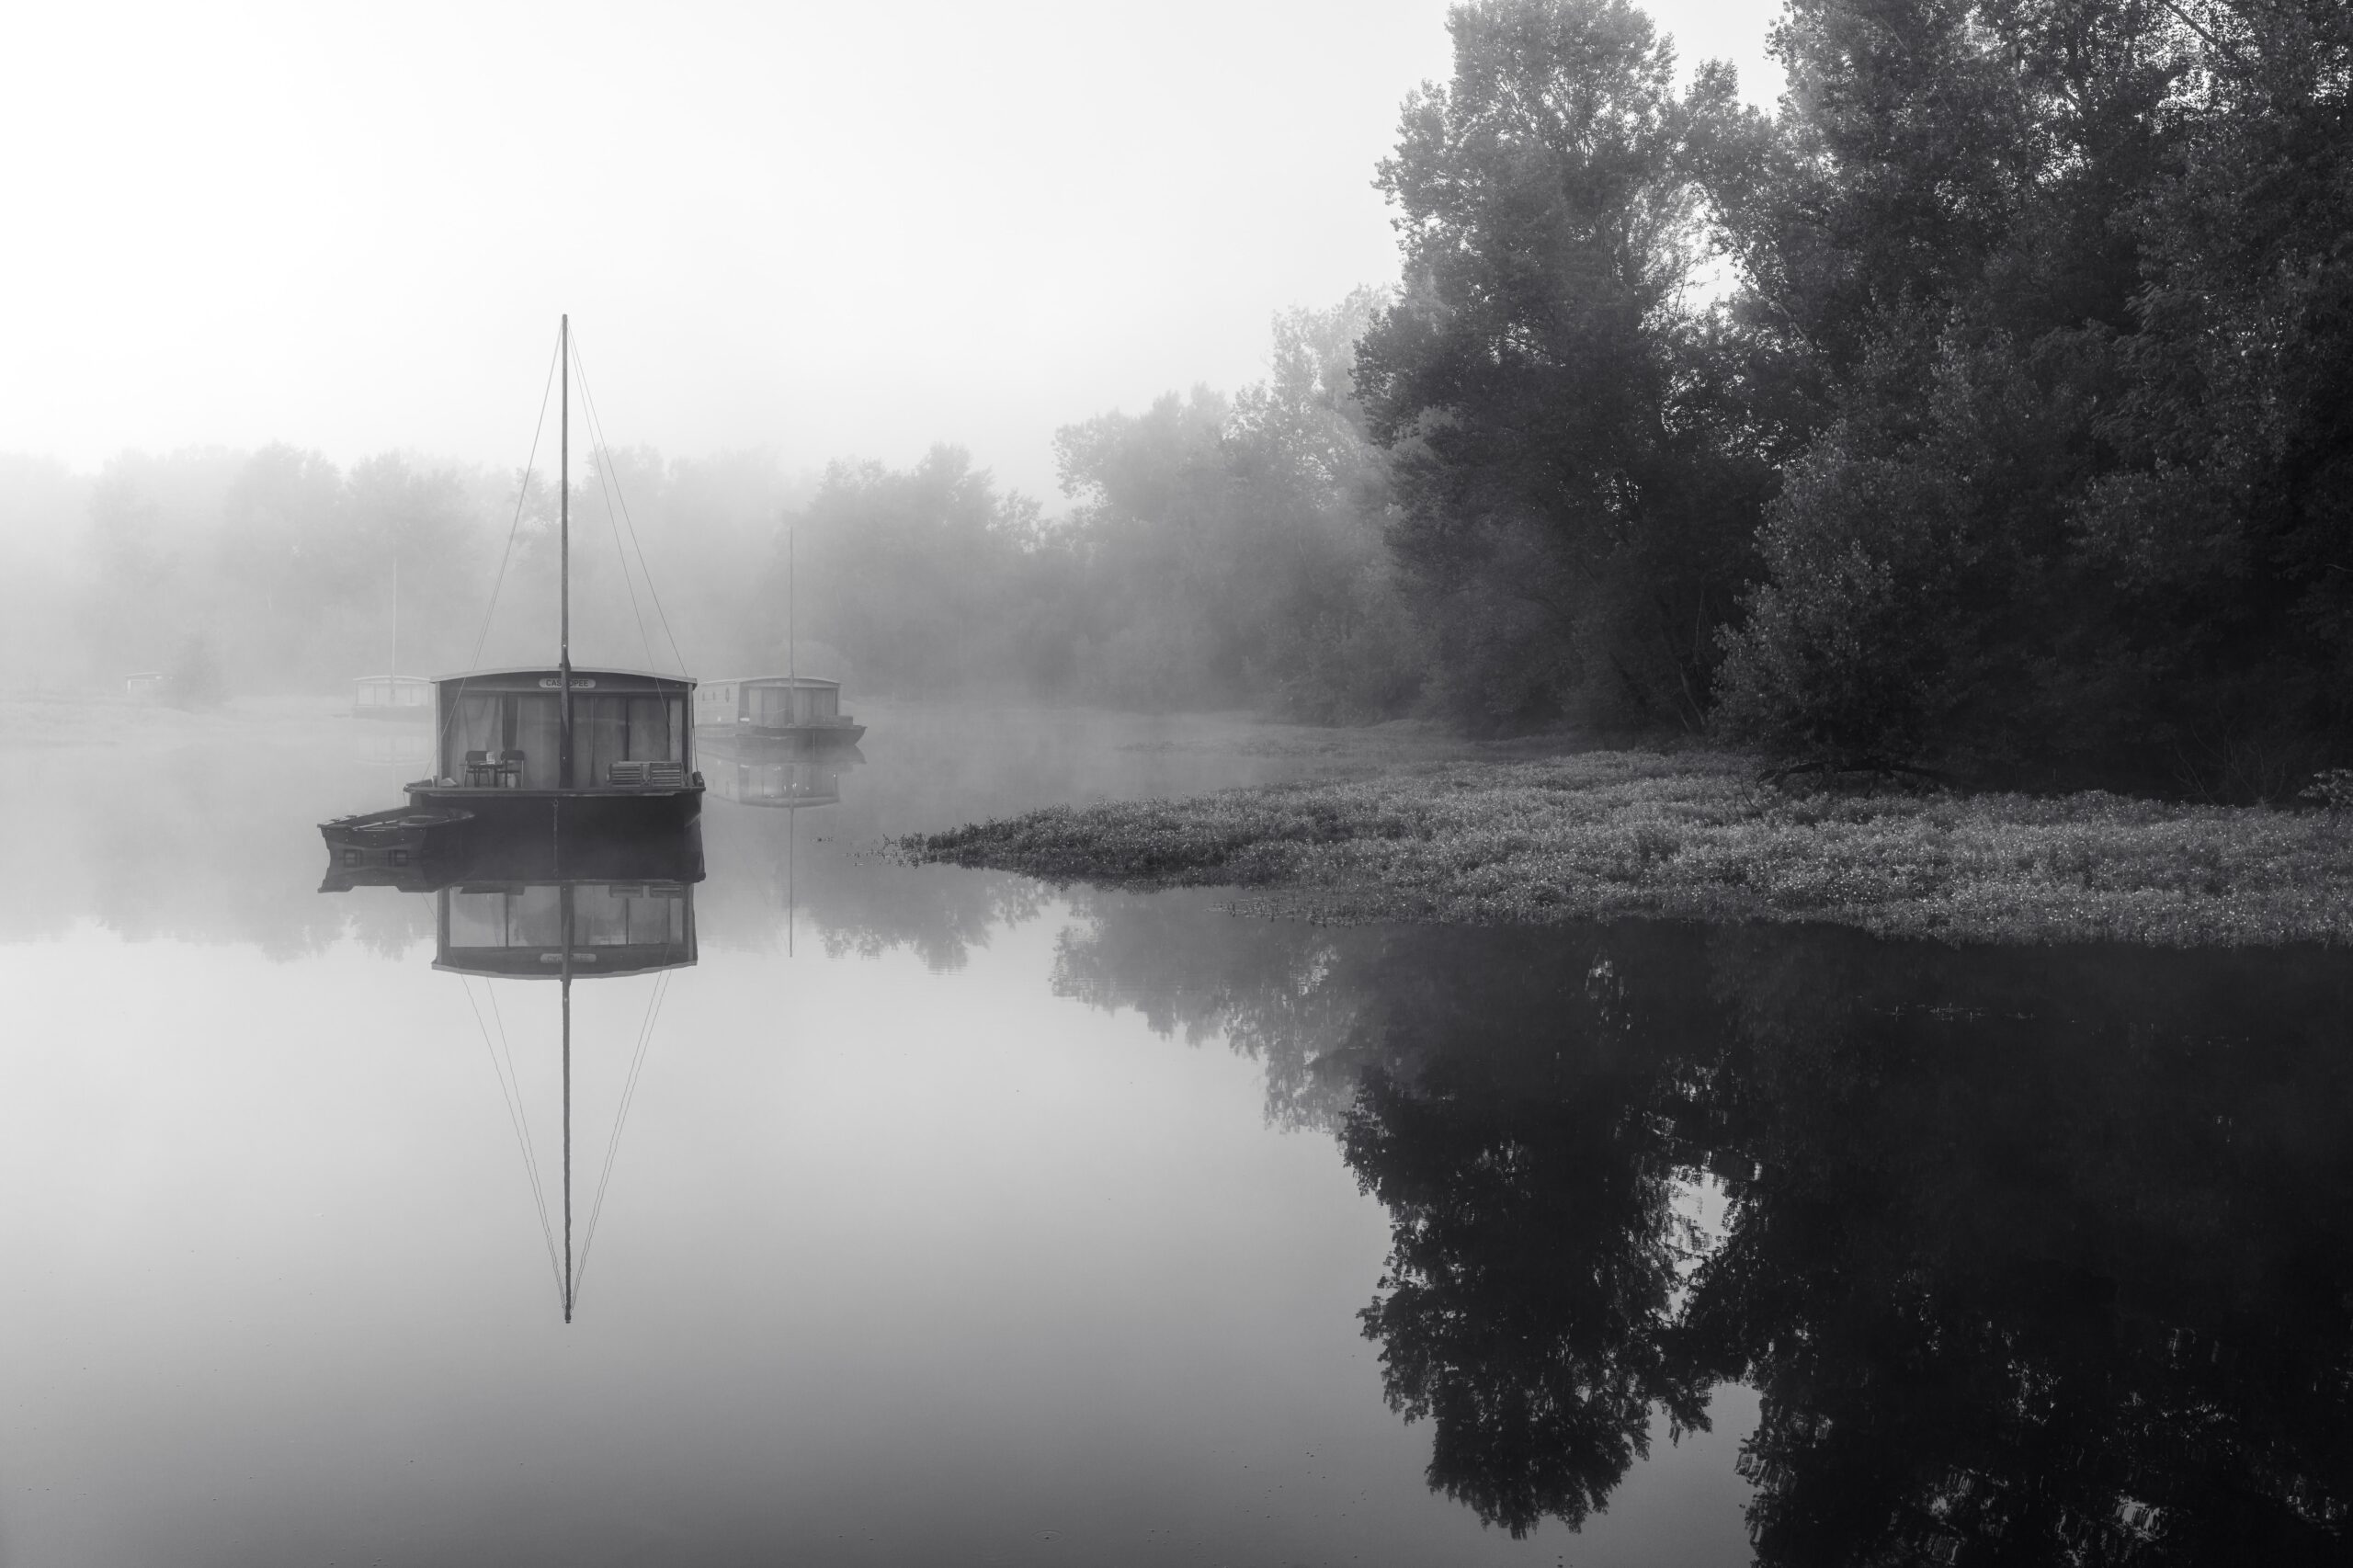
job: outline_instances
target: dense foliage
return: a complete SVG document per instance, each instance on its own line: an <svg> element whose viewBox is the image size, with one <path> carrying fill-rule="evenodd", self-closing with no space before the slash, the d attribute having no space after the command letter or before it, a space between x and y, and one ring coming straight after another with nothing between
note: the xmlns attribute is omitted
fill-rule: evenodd
<svg viewBox="0 0 2353 1568"><path fill-rule="evenodd" d="M2231 797L2280 794L2340 750L2352 630L2342 555L2353 494L2347 421L2353 263L2345 215L2353 186L2353 18L2334 4L2266 3L2184 7L2120 0L1982 4L1798 0L1776 37L1791 88L1771 133L1711 174L1711 191L1748 280L1740 305L1826 395L1823 426L1792 464L1760 540L1765 569L1744 625L1726 633L1722 717L1730 732L1788 756L1836 762L1931 759L2021 777L2115 777Z"/></svg>
<svg viewBox="0 0 2353 1568"><path fill-rule="evenodd" d="M1628 0L1472 0L1452 9L1453 73L1406 99L1396 150L1376 171L1400 233L1400 283L1278 321L1268 378L1232 394L1199 388L1061 431L1062 510L1004 491L953 447L902 470L852 461L799 479L763 458L597 453L574 496L578 636L589 655L735 671L785 659L788 582L800 584L795 644L873 690L1048 696L1146 708L1253 707L1331 722L1428 710L1486 730L1567 723L1625 733L1711 731L1801 767L1927 767L2018 785L2084 781L2236 801L2282 798L2347 756L2353 614L2353 12L2333 0L1790 0L1771 40L1789 84L1774 114L1746 107L1726 65L1679 69L1671 45ZM161 668L200 639L231 688L327 685L392 658L391 572L402 572L402 659L415 668L545 654L553 495L394 453L340 472L313 453L124 456L93 479L0 460L0 660L51 682Z"/></svg>
<svg viewBox="0 0 2353 1568"><path fill-rule="evenodd" d="M1408 99L1398 153L1381 165L1380 183L1398 210L1405 287L1361 342L1357 372L1375 433L1392 453L1399 517L1391 537L1440 650L1448 702L1461 714L1506 722L1571 715L1649 728L1699 725L1707 711L1715 635L1745 574L1758 507L1771 483L1736 366L1741 348L1721 317L1683 308L1699 242L1699 156L1731 110L1729 74L1712 70L1678 96L1672 51L1624 0L1559 4L1486 0L1454 9L1455 78Z"/></svg>

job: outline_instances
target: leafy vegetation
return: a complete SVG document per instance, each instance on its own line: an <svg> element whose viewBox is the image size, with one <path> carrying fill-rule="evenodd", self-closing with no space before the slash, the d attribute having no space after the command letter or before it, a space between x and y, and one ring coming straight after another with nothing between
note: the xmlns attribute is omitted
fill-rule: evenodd
<svg viewBox="0 0 2353 1568"><path fill-rule="evenodd" d="M1478 733L1573 726L1595 736L1709 735L1795 767L1931 767L1989 788L2110 788L2216 802L2289 801L2318 773L2353 763L2353 12L2334 0L1789 0L1771 42L1790 86L1772 115L1746 107L1726 65L1680 72L1672 45L1630 0L1471 0L1451 9L1452 74L1406 98L1393 153L1376 169L1401 238L1398 282L1276 322L1268 377L1231 394L1199 387L1060 432L1061 510L1009 492L951 445L903 470L848 460L801 477L756 454L668 462L644 450L597 454L574 495L576 643L586 657L722 672L783 660L788 534L798 551L801 640L820 666L906 696L1011 692L1149 709L1252 707L1325 722L1434 714ZM0 655L41 681L106 683L209 638L230 689L321 688L398 657L414 668L544 654L555 496L513 481L390 454L339 472L315 454L286 449L122 457L88 480L32 460L1 460ZM408 608L395 656L388 576L399 566Z"/></svg>
<svg viewBox="0 0 2353 1568"><path fill-rule="evenodd" d="M1253 907L1340 920L1399 918L1485 925L1625 917L1836 923L1882 935L2006 942L2120 941L2174 946L2353 941L2353 844L2325 812L2162 803L2097 792L2042 798L2011 794L1789 792L1756 782L1754 765L1729 755L1606 752L1540 761L1449 763L1364 778L1268 786L1179 800L1055 809L897 842L907 858L1025 871L1046 879L1140 888L1229 884L1255 892Z"/></svg>

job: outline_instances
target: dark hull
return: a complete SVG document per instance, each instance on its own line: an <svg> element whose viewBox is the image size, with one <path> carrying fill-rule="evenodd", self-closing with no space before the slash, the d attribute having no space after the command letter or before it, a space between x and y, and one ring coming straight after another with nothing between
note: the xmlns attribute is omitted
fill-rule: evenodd
<svg viewBox="0 0 2353 1568"><path fill-rule="evenodd" d="M455 885L553 885L592 883L699 883L706 876L699 824L680 830L617 835L592 832L470 832L463 839L404 860L387 855L352 865L335 854L320 892L335 893L369 886L426 893Z"/></svg>
<svg viewBox="0 0 2353 1568"><path fill-rule="evenodd" d="M475 816L477 842L532 832L596 835L622 840L677 834L699 819L704 790L700 784L654 790L548 790L468 789L422 781L404 786L412 805L465 811Z"/></svg>
<svg viewBox="0 0 2353 1568"><path fill-rule="evenodd" d="M345 891L361 885L425 886L448 869L462 864L474 844L475 816L470 812L413 806L337 818L319 825L331 860L323 891Z"/></svg>

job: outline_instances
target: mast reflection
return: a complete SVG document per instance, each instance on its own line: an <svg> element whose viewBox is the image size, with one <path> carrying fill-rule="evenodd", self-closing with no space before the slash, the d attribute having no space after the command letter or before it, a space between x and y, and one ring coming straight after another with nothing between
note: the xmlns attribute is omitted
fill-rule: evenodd
<svg viewBox="0 0 2353 1568"><path fill-rule="evenodd" d="M842 774L866 762L857 745L825 742L727 735L704 743L705 777L711 795L737 805L787 812L788 817L782 871L787 957L793 957L797 923L797 858L800 811L840 803Z"/></svg>
<svg viewBox="0 0 2353 1568"><path fill-rule="evenodd" d="M533 834L488 839L453 863L332 868L326 886L389 885L433 893L436 903L436 969L486 983L498 980L553 981L558 990L562 1086L562 1236L559 1282L564 1322L572 1322L598 1210L592 1205L576 1255L574 1175L573 982L645 974L658 977L627 1074L596 1192L600 1203L671 972L695 964L698 956L693 892L705 874L699 827L690 824L674 833L626 838ZM511 1051L501 1065L506 1028L494 997L485 995L498 1041L469 983L468 999L499 1075L543 1221L549 1225Z"/></svg>

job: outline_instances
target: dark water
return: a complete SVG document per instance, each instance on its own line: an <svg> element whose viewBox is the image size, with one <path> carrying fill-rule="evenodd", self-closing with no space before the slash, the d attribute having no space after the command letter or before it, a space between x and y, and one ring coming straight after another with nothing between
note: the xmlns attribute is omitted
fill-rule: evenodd
<svg viewBox="0 0 2353 1568"><path fill-rule="evenodd" d="M2353 1478L2353 964L2318 953L1995 952L1882 944L1838 932L1630 926L1513 932L1265 925L1223 915L1214 897L1057 892L1010 876L896 866L862 849L882 835L1046 801L1188 790L1300 772L1318 759L1213 724L872 710L862 767L736 779L705 811L702 881L604 883L581 930L608 967L574 988L577 1315L562 1323L556 987L434 964L534 937L540 893L321 892L320 816L393 800L398 743L323 717L236 718L178 738L9 752L0 1069L0 1564L583 1562L1725 1563L2340 1562Z"/></svg>

